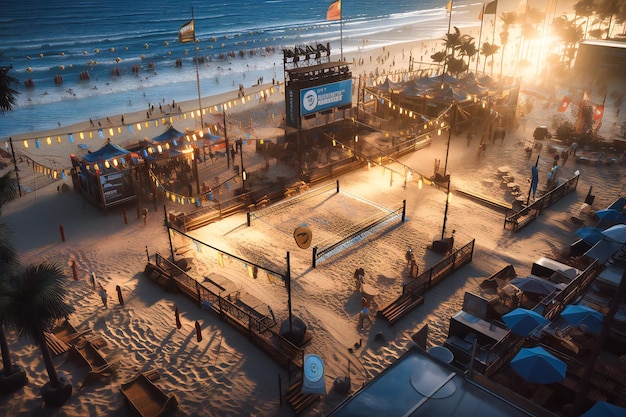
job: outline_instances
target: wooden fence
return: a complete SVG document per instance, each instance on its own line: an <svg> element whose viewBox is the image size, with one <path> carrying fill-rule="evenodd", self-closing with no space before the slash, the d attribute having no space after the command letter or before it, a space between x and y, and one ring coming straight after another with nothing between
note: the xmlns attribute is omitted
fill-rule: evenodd
<svg viewBox="0 0 626 417"><path fill-rule="evenodd" d="M520 230L535 220L543 209L548 207L561 199L568 194L576 190L579 178L579 174L575 175L575 176L542 196L529 205L516 212L507 211L505 215L504 226L505 229L509 224L515 232Z"/></svg>
<svg viewBox="0 0 626 417"><path fill-rule="evenodd" d="M475 239L454 252L407 284L403 285L402 294L397 298L378 311L377 315L391 324L395 323L418 306L424 303L425 297L427 290L472 260Z"/></svg>
<svg viewBox="0 0 626 417"><path fill-rule="evenodd" d="M565 287L566 288L551 297L546 297L533 310L550 320L556 317L561 312L563 308L584 291L601 270L601 266L595 261ZM490 376L496 373L512 359L527 340L510 332L506 336L497 343L490 351L496 359L492 362L488 364L484 372L485 376Z"/></svg>
<svg viewBox="0 0 626 417"><path fill-rule="evenodd" d="M274 330L275 322L273 318L241 308L220 294L225 288L205 277L205 282L201 283L164 257L157 253L155 257L155 267L164 273L167 279L171 280L179 291L194 301L203 309L209 309L215 312L225 321L230 324L271 357L281 366L288 370L290 377L301 373L303 364L303 350L292 343ZM171 289L172 285L170 283L163 285Z"/></svg>
<svg viewBox="0 0 626 417"><path fill-rule="evenodd" d="M409 283L404 284L402 292L403 294L414 291L424 284L425 284L427 289L429 289L467 263L471 262L473 255L475 240L474 238L471 242L460 248L443 259L438 263L424 272Z"/></svg>

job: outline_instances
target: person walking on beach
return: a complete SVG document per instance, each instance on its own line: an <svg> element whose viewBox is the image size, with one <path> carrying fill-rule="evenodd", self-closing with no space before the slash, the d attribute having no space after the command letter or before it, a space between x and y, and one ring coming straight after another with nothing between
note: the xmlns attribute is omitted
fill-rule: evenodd
<svg viewBox="0 0 626 417"><path fill-rule="evenodd" d="M369 315L369 308L365 307L363 307L360 312L359 315L359 328L360 330L364 330L364 321L367 320L371 326L372 322L372 321Z"/></svg>
<svg viewBox="0 0 626 417"><path fill-rule="evenodd" d="M100 297L105 308L106 309L108 309L108 295L106 290L100 283L99 286L98 293Z"/></svg>

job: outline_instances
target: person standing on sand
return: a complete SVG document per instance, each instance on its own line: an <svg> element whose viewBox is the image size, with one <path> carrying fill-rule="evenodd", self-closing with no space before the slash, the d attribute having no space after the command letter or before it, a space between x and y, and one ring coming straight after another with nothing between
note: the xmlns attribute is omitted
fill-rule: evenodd
<svg viewBox="0 0 626 417"><path fill-rule="evenodd" d="M106 309L108 309L108 295L106 290L100 283L99 286L98 293L100 297L105 308Z"/></svg>
<svg viewBox="0 0 626 417"><path fill-rule="evenodd" d="M364 321L367 320L371 326L372 322L372 321L369 315L369 310L367 307L363 307L360 312L359 315L359 326L360 330L364 330Z"/></svg>

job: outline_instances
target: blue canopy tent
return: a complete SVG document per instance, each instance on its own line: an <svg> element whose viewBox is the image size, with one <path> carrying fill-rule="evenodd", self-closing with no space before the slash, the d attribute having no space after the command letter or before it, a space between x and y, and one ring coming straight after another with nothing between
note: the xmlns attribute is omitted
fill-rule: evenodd
<svg viewBox="0 0 626 417"><path fill-rule="evenodd" d="M75 191L80 192L88 201L97 206L104 209L136 199L133 178L131 174L131 152L117 145L107 142L103 147L96 151L88 153L82 157L72 156L72 178Z"/></svg>
<svg viewBox="0 0 626 417"><path fill-rule="evenodd" d="M181 132L177 130L172 126L170 126L166 131L159 135L151 139L152 142L164 142L176 139L184 136L184 133Z"/></svg>
<svg viewBox="0 0 626 417"><path fill-rule="evenodd" d="M380 92L388 93L393 91L394 92L401 90L403 88L403 84L401 83L392 82L389 78L386 78L384 82L376 86L372 87L373 90L376 90Z"/></svg>

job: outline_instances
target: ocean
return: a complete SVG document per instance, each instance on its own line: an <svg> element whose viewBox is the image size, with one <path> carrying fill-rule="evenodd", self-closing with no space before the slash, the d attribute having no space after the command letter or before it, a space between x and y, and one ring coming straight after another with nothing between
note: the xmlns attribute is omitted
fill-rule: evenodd
<svg viewBox="0 0 626 417"><path fill-rule="evenodd" d="M345 54L360 48L368 49L404 41L444 37L447 30L446 0L396 0L389 2L374 0L344 0L342 27L339 21L326 21L326 12L332 0L219 0L193 3L159 0L109 1L51 0L21 0L5 4L0 18L0 66L13 65L9 74L19 80L17 102L12 111L0 115L0 140L16 135L70 125L87 120L148 109L149 103L192 100L198 95L194 56L198 58L201 96L207 96L237 89L238 84L251 85L261 78L264 82L283 81L282 49L330 42L332 52L331 59L338 60L341 46ZM478 25L477 14L480 3L469 0L454 0L452 26L465 27ZM192 6L197 41L195 51L193 43L179 43L178 29L192 18Z"/></svg>

